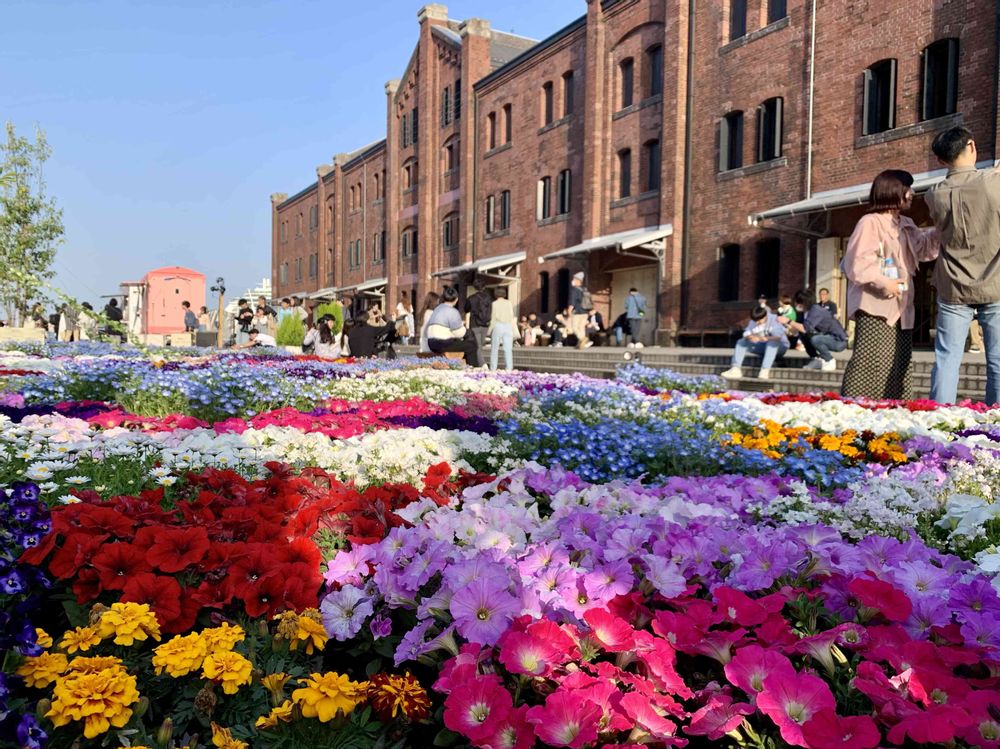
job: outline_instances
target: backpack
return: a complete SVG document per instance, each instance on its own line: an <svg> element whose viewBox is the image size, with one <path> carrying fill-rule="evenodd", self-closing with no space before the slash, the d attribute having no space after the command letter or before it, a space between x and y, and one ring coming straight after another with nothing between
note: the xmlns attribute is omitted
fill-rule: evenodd
<svg viewBox="0 0 1000 749"><path fill-rule="evenodd" d="M582 290L581 301L581 307L585 310L592 310L594 307L591 292L585 288Z"/></svg>

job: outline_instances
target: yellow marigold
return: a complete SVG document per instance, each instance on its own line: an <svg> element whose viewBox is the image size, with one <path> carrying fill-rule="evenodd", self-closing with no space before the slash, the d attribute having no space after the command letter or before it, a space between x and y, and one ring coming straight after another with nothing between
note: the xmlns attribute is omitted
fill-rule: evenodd
<svg viewBox="0 0 1000 749"><path fill-rule="evenodd" d="M277 623L275 637L282 640L292 640L295 636L298 626L298 620L299 616L296 612L288 610L274 616L274 619Z"/></svg>
<svg viewBox="0 0 1000 749"><path fill-rule="evenodd" d="M77 656L69 662L69 670L73 672L82 673L96 673L104 670L122 666L121 660L114 656L99 656L89 657Z"/></svg>
<svg viewBox="0 0 1000 749"><path fill-rule="evenodd" d="M236 739L233 737L229 728L225 728L213 722L211 723L212 733L212 744L220 749L247 749L248 745L246 742Z"/></svg>
<svg viewBox="0 0 1000 749"><path fill-rule="evenodd" d="M139 700L139 694L136 688L136 678L119 666L92 673L73 672L56 682L53 692L53 700L51 708L46 714L57 728L73 721L84 721L84 738L91 739L108 731L111 727L120 728L125 726L132 717L133 711L130 706Z"/></svg>
<svg viewBox="0 0 1000 749"><path fill-rule="evenodd" d="M207 653L223 650L227 651L232 649L237 643L242 642L245 638L245 633L242 627L235 625L231 625L227 622L224 622L218 627L206 629L202 631L201 636L205 644Z"/></svg>
<svg viewBox="0 0 1000 749"><path fill-rule="evenodd" d="M43 628L35 628L36 638L36 643L40 648L47 649L53 646L53 639Z"/></svg>
<svg viewBox="0 0 1000 749"><path fill-rule="evenodd" d="M282 704L272 709L268 715L259 717L256 722L255 727L260 729L275 728L281 723L290 723L292 719L293 703L286 699Z"/></svg>
<svg viewBox="0 0 1000 749"><path fill-rule="evenodd" d="M59 676L67 671L68 665L66 656L60 653L46 653L26 658L17 670L17 674L23 677L27 686L35 688L44 688L56 681Z"/></svg>
<svg viewBox="0 0 1000 749"><path fill-rule="evenodd" d="M287 673L280 672L264 676L261 680L262 685L266 688L271 695L275 703L281 702L284 698L284 688L290 677Z"/></svg>
<svg viewBox="0 0 1000 749"><path fill-rule="evenodd" d="M144 641L149 638L160 641L160 634L159 625L154 614L148 604L141 604L133 602L120 602L112 604L110 609L101 614L99 625L99 633L103 640L114 635L114 643L125 646L131 646L137 641Z"/></svg>
<svg viewBox="0 0 1000 749"><path fill-rule="evenodd" d="M252 674L252 663L246 658L240 654L232 651L217 651L206 656L202 667L202 671L205 678L220 683L225 694L237 694L239 687L250 682Z"/></svg>
<svg viewBox="0 0 1000 749"><path fill-rule="evenodd" d="M839 450L844 441L841 438L833 435L822 435L818 441L818 447L823 450L835 452Z"/></svg>
<svg viewBox="0 0 1000 749"><path fill-rule="evenodd" d="M303 717L316 717L322 722L329 722L340 712L347 714L353 711L356 705L364 701L368 683L355 683L346 676L331 672L326 674L314 673L304 681L305 686L292 692L293 703L301 708Z"/></svg>
<svg viewBox="0 0 1000 749"><path fill-rule="evenodd" d="M155 648L152 663L158 676L165 671L172 677L177 678L185 676L200 669L207 653L207 648L200 633L192 633L184 636L177 636Z"/></svg>
<svg viewBox="0 0 1000 749"><path fill-rule="evenodd" d="M101 642L101 638L96 628L91 626L85 626L66 631L61 639L60 646L67 652L71 654L78 652L85 652L96 646Z"/></svg>
<svg viewBox="0 0 1000 749"><path fill-rule="evenodd" d="M377 674L371 678L367 692L369 703L378 718L385 723L400 716L416 721L426 718L430 714L431 702L426 691L408 671L404 676L389 674Z"/></svg>
<svg viewBox="0 0 1000 749"><path fill-rule="evenodd" d="M294 636L289 645L290 650L296 650L299 644L304 643L306 655L312 655L314 650L323 650L328 640L328 634L321 620L317 609L309 609L298 617ZM315 616L311 616L308 612L315 612Z"/></svg>

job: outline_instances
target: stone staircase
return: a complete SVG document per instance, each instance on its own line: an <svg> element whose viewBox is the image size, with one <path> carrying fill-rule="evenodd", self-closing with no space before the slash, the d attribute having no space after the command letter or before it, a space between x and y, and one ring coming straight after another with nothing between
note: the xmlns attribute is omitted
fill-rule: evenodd
<svg viewBox="0 0 1000 749"><path fill-rule="evenodd" d="M514 366L518 369L541 372L562 373L580 373L596 377L612 378L617 367L625 362L624 355L637 353L645 366L670 369L680 374L696 375L719 374L730 367L731 349L714 349L649 347L637 351L614 347L594 347L584 350L546 347L530 348L514 347ZM839 392L846 363L850 356L850 351L837 354L838 368L836 372L803 369L809 358L803 353L791 350L775 364L771 371L771 379L767 381L756 379L759 363L758 357L748 356L743 367L745 378L731 382L733 389L760 392ZM982 400L985 391L986 369L984 355L967 353L963 365L959 383L959 399ZM914 397L923 398L929 395L934 352L917 350L914 354L913 383ZM412 347L398 347L400 354L412 354L416 350ZM488 361L488 349L485 349L484 361Z"/></svg>

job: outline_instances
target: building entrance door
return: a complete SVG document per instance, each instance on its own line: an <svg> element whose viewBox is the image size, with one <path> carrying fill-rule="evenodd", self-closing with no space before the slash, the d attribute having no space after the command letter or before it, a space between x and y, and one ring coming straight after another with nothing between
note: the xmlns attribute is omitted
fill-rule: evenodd
<svg viewBox="0 0 1000 749"><path fill-rule="evenodd" d="M651 264L613 271L609 317L605 321L606 326L610 327L614 321L625 309L625 300L631 287L635 288L646 298L646 311L641 339L644 345L653 345L658 324L656 310L657 264Z"/></svg>

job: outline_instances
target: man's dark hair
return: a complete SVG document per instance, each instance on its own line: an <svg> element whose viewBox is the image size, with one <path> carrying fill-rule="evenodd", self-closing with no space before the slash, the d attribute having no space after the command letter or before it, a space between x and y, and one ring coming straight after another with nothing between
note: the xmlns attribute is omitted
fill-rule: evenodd
<svg viewBox="0 0 1000 749"><path fill-rule="evenodd" d="M808 309L816 304L816 297L813 291L807 289L803 289L796 292L794 299L796 305L801 305L805 308Z"/></svg>
<svg viewBox="0 0 1000 749"><path fill-rule="evenodd" d="M113 307L117 307L118 303L117 299L113 298L109 300L109 306Z"/></svg>
<svg viewBox="0 0 1000 749"><path fill-rule="evenodd" d="M481 291L486 288L487 284L486 279L482 277L477 276L473 282L473 286L477 291Z"/></svg>
<svg viewBox="0 0 1000 749"><path fill-rule="evenodd" d="M947 164L953 163L969 143L975 139L971 130L963 126L955 126L940 133L936 136L932 144L932 151L938 159Z"/></svg>
<svg viewBox="0 0 1000 749"><path fill-rule="evenodd" d="M259 330L256 328L250 328L248 332L247 330L249 337L253 337L259 334Z"/></svg>
<svg viewBox="0 0 1000 749"><path fill-rule="evenodd" d="M828 295L830 293L828 288L824 288L826 287L819 289L819 293L821 294L825 291Z"/></svg>
<svg viewBox="0 0 1000 749"><path fill-rule="evenodd" d="M751 320L755 321L759 321L766 318L768 314L767 308L763 306L758 305L753 308L750 314Z"/></svg>
<svg viewBox="0 0 1000 749"><path fill-rule="evenodd" d="M877 175L871 186L869 197L869 210L874 213L881 212L897 211L903 208L906 201L906 197L914 181L912 174L903 170L892 169L884 171Z"/></svg>
<svg viewBox="0 0 1000 749"><path fill-rule="evenodd" d="M359 314L355 316L355 325L367 324L369 320L369 311L364 311Z"/></svg>
<svg viewBox="0 0 1000 749"><path fill-rule="evenodd" d="M241 297L238 301L238 305L243 306L243 305L247 305L249 303L247 299Z"/></svg>
<svg viewBox="0 0 1000 749"><path fill-rule="evenodd" d="M181 306L182 304L182 308L189 309L191 305L189 301L182 301Z"/></svg>
<svg viewBox="0 0 1000 749"><path fill-rule="evenodd" d="M281 303L286 303L291 304L290 299L287 297L285 297L281 299Z"/></svg>
<svg viewBox="0 0 1000 749"><path fill-rule="evenodd" d="M495 294L497 298L507 299L508 295L508 289L504 286L500 286L495 289Z"/></svg>
<svg viewBox="0 0 1000 749"><path fill-rule="evenodd" d="M629 289L629 293L638 292L638 289L634 287L632 287Z"/></svg>
<svg viewBox="0 0 1000 749"><path fill-rule="evenodd" d="M456 301L459 297L458 289L453 286L445 286L442 292L442 300L448 303Z"/></svg>

